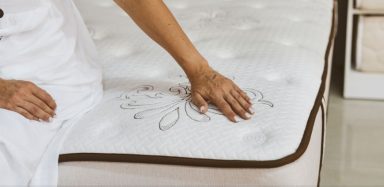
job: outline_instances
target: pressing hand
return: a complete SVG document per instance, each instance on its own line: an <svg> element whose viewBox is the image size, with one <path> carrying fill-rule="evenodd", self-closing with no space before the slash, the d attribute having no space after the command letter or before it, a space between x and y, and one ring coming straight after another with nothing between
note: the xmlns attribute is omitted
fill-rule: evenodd
<svg viewBox="0 0 384 187"><path fill-rule="evenodd" d="M195 105L199 107L200 112L204 113L208 111L208 104L209 102L217 106L223 113L228 119L234 122L239 122L237 115L244 119L250 119L253 113L251 101L244 91L243 91L231 80L225 77L219 73L208 67L200 69L198 75L197 73L191 76L190 76L192 96L192 101Z"/></svg>

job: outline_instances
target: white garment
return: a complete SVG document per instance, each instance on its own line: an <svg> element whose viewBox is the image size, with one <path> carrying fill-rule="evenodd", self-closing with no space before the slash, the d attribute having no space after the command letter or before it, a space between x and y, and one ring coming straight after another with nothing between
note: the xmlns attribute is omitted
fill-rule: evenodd
<svg viewBox="0 0 384 187"><path fill-rule="evenodd" d="M56 117L50 124L41 122L31 121L14 112L0 109L0 185L11 184L55 185L57 180L57 164L58 153L61 143L70 129L83 114L91 109L100 101L102 96L101 71L94 63L97 59L96 49L77 9L71 0L0 0L0 7L4 12L4 17L0 19L0 78L31 81L49 93L55 100L57 104ZM56 167L56 171L51 170Z"/></svg>

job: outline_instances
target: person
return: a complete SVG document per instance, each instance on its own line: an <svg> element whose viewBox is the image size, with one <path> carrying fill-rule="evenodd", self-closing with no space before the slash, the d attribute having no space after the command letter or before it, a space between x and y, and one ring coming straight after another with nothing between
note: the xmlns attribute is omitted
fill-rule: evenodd
<svg viewBox="0 0 384 187"><path fill-rule="evenodd" d="M60 146L66 134L72 125L76 124L83 114L92 109L102 99L102 76L101 71L97 64L97 52L84 23L74 3L70 0L0 0L0 122L0 183L29 185L38 184L56 184L57 178L57 165L57 160ZM239 122L239 116L244 119L250 119L253 112L250 98L232 81L210 67L206 59L201 55L188 38L170 11L162 0L114 0L124 10L146 34L165 49L183 69L191 84L192 101L204 114L208 109L208 102L216 105L231 122Z"/></svg>

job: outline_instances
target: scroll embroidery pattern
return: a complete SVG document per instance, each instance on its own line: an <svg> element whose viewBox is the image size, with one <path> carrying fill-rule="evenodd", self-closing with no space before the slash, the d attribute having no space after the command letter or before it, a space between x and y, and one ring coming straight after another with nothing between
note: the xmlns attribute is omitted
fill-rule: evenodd
<svg viewBox="0 0 384 187"><path fill-rule="evenodd" d="M165 131L170 129L177 124L181 115L186 115L191 120L198 122L206 122L210 121L212 115L223 115L215 105L209 105L207 114L200 113L199 110L192 102L190 85L187 83L182 83L175 86L171 87L166 91L156 91L154 86L150 85L145 85L139 86L128 92L122 94L120 98L123 102L120 106L121 109L137 109L140 111L134 114L134 119L142 119L160 116L162 117L158 120L159 130ZM262 92L251 88L245 88L244 90L251 99L253 104L261 104L273 107L273 103L264 99Z"/></svg>

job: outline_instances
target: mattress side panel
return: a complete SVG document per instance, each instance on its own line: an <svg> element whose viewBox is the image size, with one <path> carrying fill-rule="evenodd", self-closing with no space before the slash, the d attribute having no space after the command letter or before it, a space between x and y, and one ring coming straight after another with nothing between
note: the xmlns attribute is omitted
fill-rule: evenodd
<svg viewBox="0 0 384 187"><path fill-rule="evenodd" d="M308 186L314 186L317 184L319 164L320 164L322 127L323 126L322 111L319 111L316 118L311 140L306 152L296 161L284 166L277 168L269 168L265 169L259 168L242 168L238 169L224 168L197 167L191 166L179 166L163 164L157 164L121 162L89 162L85 161L60 163L59 168L59 185L116 185L149 186L159 185L177 186L208 185L213 186L250 185L255 186L274 185L278 186L289 185L299 186L303 185Z"/></svg>

